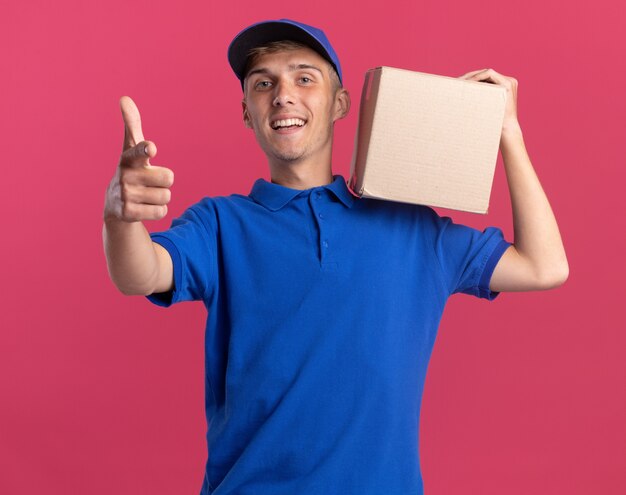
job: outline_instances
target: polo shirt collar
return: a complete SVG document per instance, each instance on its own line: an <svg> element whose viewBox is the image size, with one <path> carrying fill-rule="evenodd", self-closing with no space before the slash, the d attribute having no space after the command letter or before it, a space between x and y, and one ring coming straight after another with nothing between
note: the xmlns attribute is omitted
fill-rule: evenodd
<svg viewBox="0 0 626 495"><path fill-rule="evenodd" d="M330 191L347 207L352 207L356 197L349 189L346 184L344 177L340 175L334 175L333 178L334 178L333 182L325 186L324 187Z"/></svg>
<svg viewBox="0 0 626 495"><path fill-rule="evenodd" d="M249 195L252 199L272 211L276 211L282 208L297 196L311 190L299 190L290 188L266 181L267 180L261 178L256 180ZM333 193L347 208L353 205L355 198L347 187L345 180L341 175L333 175L333 181L329 185L322 186Z"/></svg>

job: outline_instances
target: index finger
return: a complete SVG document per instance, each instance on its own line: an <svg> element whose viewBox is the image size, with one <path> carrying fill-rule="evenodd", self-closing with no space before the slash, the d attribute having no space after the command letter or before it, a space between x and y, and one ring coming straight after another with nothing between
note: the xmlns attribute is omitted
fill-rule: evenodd
<svg viewBox="0 0 626 495"><path fill-rule="evenodd" d="M132 99L127 96L122 96L120 99L120 106L125 127L123 151L128 149L143 141L144 141L141 125L141 120L138 108Z"/></svg>
<svg viewBox="0 0 626 495"><path fill-rule="evenodd" d="M471 71L463 75L458 77L460 79L466 79L470 78L479 73L486 71L490 69L481 69L477 70Z"/></svg>
<svg viewBox="0 0 626 495"><path fill-rule="evenodd" d="M501 74L492 69L485 69L483 70L475 71L468 73L460 77L467 80L473 80L479 82L483 82L501 85L506 87L507 83L507 78Z"/></svg>

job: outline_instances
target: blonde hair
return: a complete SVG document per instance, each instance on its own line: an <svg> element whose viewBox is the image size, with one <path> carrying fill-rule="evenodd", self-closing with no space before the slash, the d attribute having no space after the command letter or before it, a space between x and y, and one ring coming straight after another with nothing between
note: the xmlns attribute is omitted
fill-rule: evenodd
<svg viewBox="0 0 626 495"><path fill-rule="evenodd" d="M311 48L302 43L290 40L281 40L279 41L273 41L253 48L248 51L246 64L244 72L244 87L247 76L250 69L259 58L264 55L276 53L282 51L298 50L304 48ZM330 71L330 77L333 89L336 90L343 87L336 70L332 64L327 61Z"/></svg>

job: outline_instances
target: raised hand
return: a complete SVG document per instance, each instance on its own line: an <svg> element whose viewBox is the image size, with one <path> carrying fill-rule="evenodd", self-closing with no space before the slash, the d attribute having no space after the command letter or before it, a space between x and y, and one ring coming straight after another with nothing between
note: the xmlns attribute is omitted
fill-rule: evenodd
<svg viewBox="0 0 626 495"><path fill-rule="evenodd" d="M502 129L503 132L512 131L521 132L520 126L518 120L517 104L518 82L516 78L503 75L492 69L482 69L469 72L459 77L460 79L497 84L503 86L506 90L506 99L505 112Z"/></svg>
<svg viewBox="0 0 626 495"><path fill-rule="evenodd" d="M173 185L174 175L170 169L151 165L149 160L158 154L156 146L153 142L144 140L141 125L141 119L137 107L131 98L126 95L119 100L125 127L125 131L123 149L117 170L107 189L104 212L105 219L115 218L127 222L136 222L146 220L157 220L163 218L167 213L167 206L171 197L170 187Z"/></svg>

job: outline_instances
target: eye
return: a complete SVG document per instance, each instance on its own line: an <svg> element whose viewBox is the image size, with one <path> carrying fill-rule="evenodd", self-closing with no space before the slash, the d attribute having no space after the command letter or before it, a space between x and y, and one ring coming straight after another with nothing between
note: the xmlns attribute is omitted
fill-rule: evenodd
<svg viewBox="0 0 626 495"><path fill-rule="evenodd" d="M311 78L307 76L301 76L300 79L301 82L305 84L309 84L309 83L313 82Z"/></svg>
<svg viewBox="0 0 626 495"><path fill-rule="evenodd" d="M256 82L254 86L255 89L265 89L271 87L271 82L267 80L263 80Z"/></svg>

